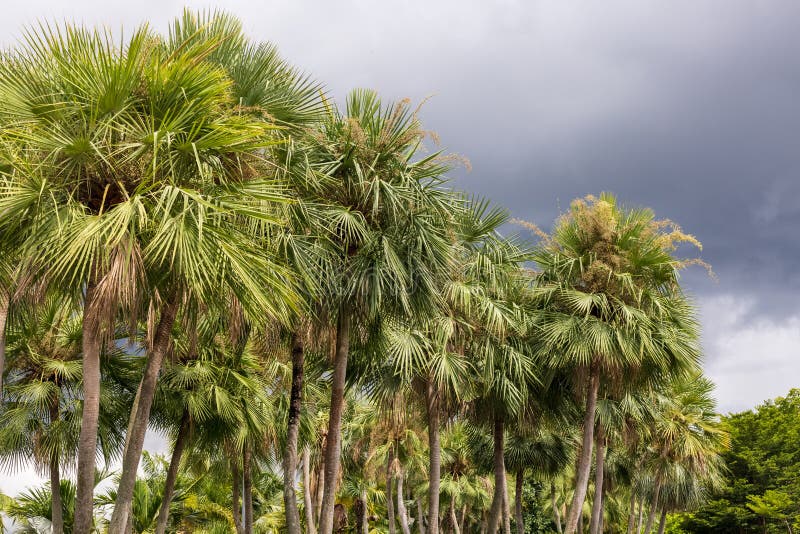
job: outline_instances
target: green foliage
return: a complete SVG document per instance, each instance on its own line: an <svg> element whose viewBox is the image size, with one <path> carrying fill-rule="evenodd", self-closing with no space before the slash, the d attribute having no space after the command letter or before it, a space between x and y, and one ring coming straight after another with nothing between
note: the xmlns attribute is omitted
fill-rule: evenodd
<svg viewBox="0 0 800 534"><path fill-rule="evenodd" d="M733 530L740 532L763 532L765 527L783 532L787 520L793 524L800 520L800 456L796 445L800 436L800 390L793 389L787 396L768 401L753 410L730 415L724 418L723 422L731 437L730 449L723 454L728 470L724 487L694 512L681 520L682 527L686 532L705 533Z"/></svg>
<svg viewBox="0 0 800 534"><path fill-rule="evenodd" d="M524 530L525 534L550 534L555 532L552 515L544 502L548 497L542 483L537 481L527 480L523 486L523 516Z"/></svg>

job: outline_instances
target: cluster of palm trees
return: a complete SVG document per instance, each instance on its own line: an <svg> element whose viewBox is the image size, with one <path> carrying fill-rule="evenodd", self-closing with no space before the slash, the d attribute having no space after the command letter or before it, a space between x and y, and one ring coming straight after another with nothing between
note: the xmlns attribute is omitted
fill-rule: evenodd
<svg viewBox="0 0 800 534"><path fill-rule="evenodd" d="M0 461L11 469L31 462L51 479L46 517L55 534L158 532L371 532L505 532L525 530L523 488L535 481L558 533L620 531L652 531L657 517L695 505L718 480L724 435L717 425L710 385L700 374L696 311L681 290L677 272L692 262L675 258L676 247L694 239L646 210L626 209L610 195L576 200L547 235L534 228L536 244L503 237L498 230L511 221L506 211L451 189L444 178L455 158L434 149L408 101L385 105L371 90L352 91L341 109L327 98L321 86L284 62L271 45L251 43L233 16L186 12L162 36L144 25L123 41L102 30L69 25L34 29L0 60L0 375ZM170 436L170 459L145 456L145 478L139 475L148 428ZM97 466L121 465L108 494L96 495Z"/></svg>

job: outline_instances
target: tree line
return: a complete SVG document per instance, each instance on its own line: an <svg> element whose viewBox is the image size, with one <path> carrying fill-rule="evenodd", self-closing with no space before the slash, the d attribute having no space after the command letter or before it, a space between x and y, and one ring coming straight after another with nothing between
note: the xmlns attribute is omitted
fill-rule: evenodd
<svg viewBox="0 0 800 534"><path fill-rule="evenodd" d="M752 410L726 415L722 420L723 427L730 436L730 446L721 454L727 467L722 485L699 506L686 513L675 515L672 527L676 532L703 534L717 532L759 533L770 532L792 533L797 530L800 517L800 488L799 482L800 464L796 445L800 430L800 390L792 389L786 396L767 401Z"/></svg>
<svg viewBox="0 0 800 534"><path fill-rule="evenodd" d="M409 102L384 103L373 90L353 90L339 107L318 83L282 59L273 45L248 40L236 18L218 12L184 12L162 35L143 25L124 39L105 30L69 24L34 28L0 59L0 376L0 462L9 470L32 462L51 482L6 506L12 516L34 531L43 523L56 534L168 532L421 532L560 532L664 532L667 513L696 508L720 482L727 436L716 414L711 383L701 374L697 311L680 286L679 271L702 261L679 257L679 247L701 245L673 222L657 219L651 210L627 207L610 194L576 199L547 234L488 201L453 189L446 175L460 159L443 151ZM142 453L148 428L170 436L169 458ZM523 236L503 235L516 224ZM113 489L94 490L105 478ZM113 475L101 468L121 464Z"/></svg>

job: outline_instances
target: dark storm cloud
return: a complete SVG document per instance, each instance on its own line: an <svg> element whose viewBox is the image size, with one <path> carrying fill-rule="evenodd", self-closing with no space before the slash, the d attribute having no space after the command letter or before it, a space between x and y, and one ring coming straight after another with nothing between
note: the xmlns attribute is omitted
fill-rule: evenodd
<svg viewBox="0 0 800 534"><path fill-rule="evenodd" d="M715 284L698 270L684 277L702 306L709 373L719 384L723 408L740 408L784 391L800 373L800 276L796 267L800 260L800 62L798 29L800 3L792 1L707 0L570 2L566 1L346 1L334 2L236 0L210 3L186 2L194 7L221 7L241 17L250 35L275 42L287 58L323 82L338 101L352 87L372 87L391 98L410 97L417 101L435 93L422 112L427 127L438 132L446 148L470 158L473 171L454 171L455 186L488 196L521 217L547 227L574 197L606 190L614 192L626 203L652 207L658 216L673 219L704 242L703 258L712 264L720 279ZM160 30L185 2L145 0L138 2L33 0L5 7L0 26L4 43L10 43L20 27L44 16L127 27L149 19ZM769 361L774 375L754 375L752 370ZM749 396L738 395L742 384L758 376Z"/></svg>

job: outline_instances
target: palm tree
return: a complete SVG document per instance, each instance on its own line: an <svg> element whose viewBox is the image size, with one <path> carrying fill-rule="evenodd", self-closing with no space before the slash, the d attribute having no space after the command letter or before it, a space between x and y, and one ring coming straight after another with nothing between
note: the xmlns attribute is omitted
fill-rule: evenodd
<svg viewBox="0 0 800 534"><path fill-rule="evenodd" d="M319 122L323 111L321 86L284 62L272 44L252 44L243 37L239 20L219 13L203 13L199 16L187 11L173 26L170 37L175 47L191 40L225 35L225 40L209 54L208 60L224 69L232 80L234 96L242 110L280 126L274 133L285 141L271 148L274 161L282 164L277 167L278 175L290 185L292 202L286 209L285 228L277 228L276 234L264 236L266 253L271 255L273 248L303 283L302 294L309 298L317 284L313 274L330 272L316 258L319 241L306 234L309 227L317 223L313 208L304 203L302 187L295 187L299 182L308 178L304 158L293 158L296 137L303 137L307 128ZM298 372L295 377L284 462L285 466L287 528L291 534L300 533L299 517L294 499L289 498L297 463L297 438L302 386L302 371L304 355L303 328L298 326L293 333L293 344L294 367ZM297 320L286 318L286 324L295 324ZM259 225L256 232L263 233L266 229Z"/></svg>
<svg viewBox="0 0 800 534"><path fill-rule="evenodd" d="M6 180L0 195L0 234L7 249L19 250L32 271L58 287L83 297L83 348L84 408L78 461L76 533L87 534L90 528L92 484L97 428L101 346L112 330L112 319L120 308L131 317L147 302L154 335L148 342L148 359L127 440L114 523L116 529L125 523L158 372L168 347L170 328L186 295L209 303L225 288L253 312L282 317L295 301L289 273L266 256L243 229L242 219L258 218L262 225L272 220L263 207L278 198L270 181L263 148L273 143L273 127L260 117L236 112L239 103L231 94L232 82L224 71L204 59L230 36L226 34L166 42L142 27L127 41L117 46L109 34L72 26L57 30L47 26L30 32L25 44L10 52L0 68L0 113L4 122L3 141L12 148L5 153Z"/></svg>
<svg viewBox="0 0 800 534"><path fill-rule="evenodd" d="M179 332L173 335L176 341L173 356L177 361L164 369L160 387L161 394L157 400L157 409L163 414L167 428L174 437L172 452L165 478L163 496L155 528L156 534L165 534L174 491L185 449L191 451L198 441L224 441L224 434L231 435L249 419L260 421L269 414L254 414L252 410L263 409L267 402L264 391L265 382L259 378L259 363L246 348L240 347L225 334L229 328L228 321L219 320L213 311L200 318L191 333ZM241 399L250 399L250 408L241 411Z"/></svg>
<svg viewBox="0 0 800 534"><path fill-rule="evenodd" d="M36 468L49 475L53 514L47 516L54 533L61 534L65 531L67 503L61 493L61 467L73 464L77 453L81 405L80 392L81 374L81 320L73 307L52 296L38 304L18 307L9 329L9 382L3 402L7 407L0 415L0 426L5 429L0 438L0 464L13 469L32 459ZM101 357L103 384L100 402L99 429L101 449L107 461L117 453L122 441L122 434L119 430L132 397L136 374L140 368L138 360L115 348L107 348Z"/></svg>
<svg viewBox="0 0 800 534"><path fill-rule="evenodd" d="M696 366L699 356L697 328L692 307L682 298L677 280L677 271L687 264L672 257L676 243L683 241L697 242L675 227L666 232L664 223L657 221L649 210L633 210L620 207L611 195L574 201L570 211L557 222L552 238L542 244L534 257L541 268L536 289L541 307L537 319L540 332L541 357L553 368L573 368L577 385L582 389L585 406L581 449L576 476L575 490L565 530L566 534L572 534L576 531L588 486L595 432L595 414L599 389L605 377L644 371L655 374Z"/></svg>
<svg viewBox="0 0 800 534"><path fill-rule="evenodd" d="M336 341L329 421L324 461L325 475L320 530L322 534L331 534L341 448L341 422L351 331L369 323L390 306L402 314L427 307L434 292L432 272L444 267L447 261L448 242L443 221L448 220L449 198L438 186L445 167L438 162L438 154L414 160L425 134L406 102L385 107L374 92L360 90L349 94L344 114L331 105L328 116L315 138L314 146L319 160L336 163L316 184L319 202L329 204L331 239L336 245L336 284L327 292L328 308L336 319Z"/></svg>
<svg viewBox="0 0 800 534"><path fill-rule="evenodd" d="M600 534L603 528L604 508L608 487L612 482L608 477L608 455L619 447L623 456L627 455L625 468L629 468L627 460L637 457L637 447L644 439L643 434L653 419L653 415L651 391L652 383L642 383L635 375L626 377L607 377L604 387L599 392L596 411L594 445L595 455L594 478L594 493L592 501L589 530L591 534Z"/></svg>
<svg viewBox="0 0 800 534"><path fill-rule="evenodd" d="M453 213L449 268L438 272L436 279L442 298L437 308L408 320L402 317L385 317L373 352L382 357L388 356L383 366L375 366L367 378L380 382L376 375L387 374L392 378L384 383L411 387L424 404L428 425L429 453L429 477L428 502L429 532L438 532L441 459L440 438L441 416L449 405L456 406L482 393L487 400L480 405L483 413L490 406L499 406L512 400L521 401L532 367L514 340L524 322L519 317L521 311L504 300L520 272L519 267L524 255L514 244L499 238L497 228L509 219L505 210L491 208L487 201L457 198L460 209ZM488 409L493 422L495 413Z"/></svg>
<svg viewBox="0 0 800 534"><path fill-rule="evenodd" d="M684 478L713 483L719 477L721 462L720 453L727 442L727 435L720 425L713 393L713 383L697 371L672 380L658 397L659 414L654 423L652 450L653 486L649 512L644 532L651 533L657 511L666 509L661 493L664 485L670 478L673 485L681 485ZM685 497L695 489L691 484L684 492ZM680 467L676 470L670 467L675 465Z"/></svg>
<svg viewBox="0 0 800 534"><path fill-rule="evenodd" d="M515 521L518 534L524 534L525 526L523 521L522 492L526 474L530 473L539 481L551 481L565 470L572 460L573 436L556 430L557 418L554 417L549 421L540 416L535 425L522 424L518 425L509 434L505 444L505 453L506 465L515 476Z"/></svg>

